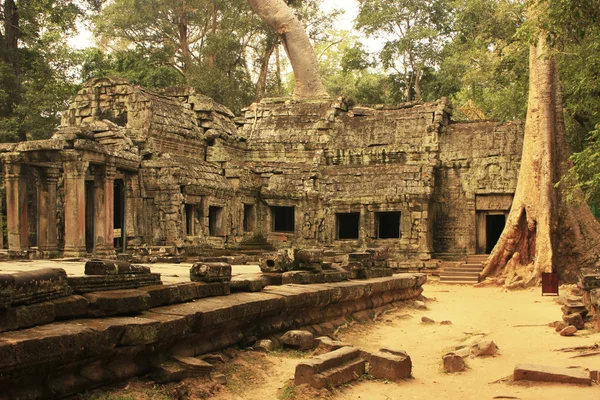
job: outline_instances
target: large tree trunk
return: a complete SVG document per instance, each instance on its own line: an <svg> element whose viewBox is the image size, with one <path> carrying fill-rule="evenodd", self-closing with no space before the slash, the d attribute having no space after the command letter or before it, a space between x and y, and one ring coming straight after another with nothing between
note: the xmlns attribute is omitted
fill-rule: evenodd
<svg viewBox="0 0 600 400"><path fill-rule="evenodd" d="M275 49L279 44L276 38L272 43L268 44L266 48L262 65L260 71L256 86L255 95L254 101L257 102L265 96L266 91L266 87L268 74L270 61L272 55Z"/></svg>
<svg viewBox="0 0 600 400"><path fill-rule="evenodd" d="M581 194L576 195L575 203L567 204L565 198L555 186L571 165L569 158L570 154L565 132L560 85L555 62L548 54L545 34L540 34L537 45L530 48L530 70L528 107L521 164L516 192L504 231L485 264L482 276L505 276L505 286L527 286L539 284L543 272L557 272L563 282L574 282L577 278L577 272L580 268L598 265L600 250L600 226L585 203Z"/></svg>
<svg viewBox="0 0 600 400"><path fill-rule="evenodd" d="M303 26L283 0L248 0L249 4L257 15L279 35L290 60L295 76L294 98L323 98L328 96L320 78L316 56Z"/></svg>

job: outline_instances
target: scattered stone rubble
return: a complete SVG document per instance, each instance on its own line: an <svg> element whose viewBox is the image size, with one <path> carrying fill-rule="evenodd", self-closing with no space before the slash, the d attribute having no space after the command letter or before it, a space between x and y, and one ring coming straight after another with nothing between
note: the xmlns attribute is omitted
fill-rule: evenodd
<svg viewBox="0 0 600 400"><path fill-rule="evenodd" d="M565 368L548 366L531 364L517 364L515 367L513 377L515 381L525 380L534 381L561 383L574 384L591 385L592 381L589 372L573 368Z"/></svg>
<svg viewBox="0 0 600 400"><path fill-rule="evenodd" d="M580 279L577 286L583 291L582 299L588 315L588 319L594 321L595 329L600 332L600 269L582 269L580 272Z"/></svg>

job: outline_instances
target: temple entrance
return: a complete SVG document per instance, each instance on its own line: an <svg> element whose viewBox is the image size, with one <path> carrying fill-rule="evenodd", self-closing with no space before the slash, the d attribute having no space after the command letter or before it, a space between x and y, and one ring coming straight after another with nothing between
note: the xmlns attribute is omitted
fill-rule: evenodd
<svg viewBox="0 0 600 400"><path fill-rule="evenodd" d="M507 213L503 212L483 211L485 212L478 212L477 217L478 221L477 226L477 254L490 254L494 247L498 241L506 223Z"/></svg>
<svg viewBox="0 0 600 400"><path fill-rule="evenodd" d="M94 185L94 181L86 181L85 184L85 241L86 251L88 254L93 253L94 249L94 244L95 240L94 236L95 230L95 218Z"/></svg>
<svg viewBox="0 0 600 400"><path fill-rule="evenodd" d="M122 179L115 179L113 189L114 187L114 203L113 207L114 213L113 219L114 229L114 246L117 252L125 252L126 248L126 241L124 225L125 215L125 200L124 183Z"/></svg>

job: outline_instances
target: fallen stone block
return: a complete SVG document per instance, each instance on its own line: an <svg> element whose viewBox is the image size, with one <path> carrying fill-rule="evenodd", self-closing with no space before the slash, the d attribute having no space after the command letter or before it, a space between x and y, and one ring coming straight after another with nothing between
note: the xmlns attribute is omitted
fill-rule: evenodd
<svg viewBox="0 0 600 400"><path fill-rule="evenodd" d="M444 371L448 373L452 373L461 372L465 370L466 366L463 357L454 353L450 353L443 356L443 363Z"/></svg>
<svg viewBox="0 0 600 400"><path fill-rule="evenodd" d="M140 290L130 289L132 290L121 290L98 292L87 293L83 295L89 303L88 310L88 315L96 317L131 314L147 310L149 308L150 296L148 293Z"/></svg>
<svg viewBox="0 0 600 400"><path fill-rule="evenodd" d="M150 375L152 380L158 383L178 382L184 379L205 376L209 376L210 372L199 371L193 366L174 359L169 361L163 362L153 367ZM204 362L205 364L210 365L210 364Z"/></svg>
<svg viewBox="0 0 600 400"><path fill-rule="evenodd" d="M313 355L318 355L330 352L338 349L349 345L340 341L334 340L326 336L322 336L315 339L315 341L317 344L316 348L313 353Z"/></svg>
<svg viewBox="0 0 600 400"><path fill-rule="evenodd" d="M574 336L577 331L577 329L576 327L572 325L569 325L560 331L560 335L563 336Z"/></svg>
<svg viewBox="0 0 600 400"><path fill-rule="evenodd" d="M308 350L312 348L314 344L314 336L311 332L297 330L293 330L285 333L280 339L281 344L288 347L296 348L300 350Z"/></svg>
<svg viewBox="0 0 600 400"><path fill-rule="evenodd" d="M68 283L75 293L80 294L91 292L108 291L115 290L134 289L147 286L153 286L162 284L160 274L152 273L150 274L128 274L106 275L98 275L72 276L68 277Z"/></svg>
<svg viewBox="0 0 600 400"><path fill-rule="evenodd" d="M54 306L55 313L56 319L68 319L82 317L86 316L88 311L88 301L84 297L77 295L73 295L66 297L52 300L51 302Z"/></svg>
<svg viewBox="0 0 600 400"><path fill-rule="evenodd" d="M424 316L421 317L421 322L428 324L432 324L436 322L432 319L428 317Z"/></svg>
<svg viewBox="0 0 600 400"><path fill-rule="evenodd" d="M591 385L591 379L589 373L584 371L572 368L567 368L530 364L516 364L514 371L514 380L517 381L522 380L546 382L578 384Z"/></svg>
<svg viewBox="0 0 600 400"><path fill-rule="evenodd" d="M191 357L178 356L174 356L173 359L180 363L184 366L189 370L195 372L200 375L208 375L214 370L214 366L206 361L199 358Z"/></svg>
<svg viewBox="0 0 600 400"><path fill-rule="evenodd" d="M297 268L298 270L307 271L315 273L318 273L323 271L322 263L318 262L313 262L315 263L299 263Z"/></svg>
<svg viewBox="0 0 600 400"><path fill-rule="evenodd" d="M590 371L590 378L592 381L593 382L597 384L600 384L600 370L594 370Z"/></svg>
<svg viewBox="0 0 600 400"><path fill-rule="evenodd" d="M232 276L230 283L230 290L233 292L259 292L267 285L267 281L262 275L254 274L244 274L240 275Z"/></svg>
<svg viewBox="0 0 600 400"><path fill-rule="evenodd" d="M190 269L190 280L194 282L204 282L208 283L219 282L229 282L231 279L231 265L224 263L195 263Z"/></svg>
<svg viewBox="0 0 600 400"><path fill-rule="evenodd" d="M324 257L324 253L323 249L294 249L294 258L297 263L303 263L307 264L316 263L320 265L322 262Z"/></svg>
<svg viewBox="0 0 600 400"><path fill-rule="evenodd" d="M292 270L294 266L294 261L290 255L288 250L281 250L275 253L266 254L261 257L259 261L259 266L262 272L267 273L275 273L273 272L281 273Z"/></svg>
<svg viewBox="0 0 600 400"><path fill-rule="evenodd" d="M561 332L562 330L568 326L564 321L556 321L553 326L554 326L556 332Z"/></svg>
<svg viewBox="0 0 600 400"><path fill-rule="evenodd" d="M562 319L567 325L571 325L576 327L579 330L584 329L585 325L581 314L579 313L574 313L567 315L563 315Z"/></svg>
<svg viewBox="0 0 600 400"><path fill-rule="evenodd" d="M107 275L130 274L148 274L152 272L148 266L133 265L127 261L113 260L107 260L93 259L86 262L85 267L85 275Z"/></svg>
<svg viewBox="0 0 600 400"><path fill-rule="evenodd" d="M253 350L267 353L273 350L274 348L274 342L268 339L261 339L263 340L259 340L252 346Z"/></svg>
<svg viewBox="0 0 600 400"><path fill-rule="evenodd" d="M584 318L585 318L588 313L588 311L583 303L572 303L561 306L561 309L564 315L569 315L577 313L581 315L583 319Z"/></svg>
<svg viewBox="0 0 600 400"><path fill-rule="evenodd" d="M597 289L600 288L600 269L586 268L581 268L579 274L580 274L579 285L582 289L587 290Z"/></svg>
<svg viewBox="0 0 600 400"><path fill-rule="evenodd" d="M496 344L493 341L488 340L477 343L471 347L470 352L474 357L487 356L492 356L496 355L498 348Z"/></svg>
<svg viewBox="0 0 600 400"><path fill-rule="evenodd" d="M352 347L344 347L318 356L306 361L299 363L296 367L294 380L296 385L307 384L316 388L334 387L356 379L365 372L365 360L360 358L360 351Z"/></svg>
<svg viewBox="0 0 600 400"><path fill-rule="evenodd" d="M354 263L358 263L364 268L368 269L373 267L374 254L370 252L354 252L348 254L348 260L349 264Z"/></svg>
<svg viewBox="0 0 600 400"><path fill-rule="evenodd" d="M424 310L428 308L427 307L425 303L423 301L415 300L413 303L415 308L418 309Z"/></svg>
<svg viewBox="0 0 600 400"><path fill-rule="evenodd" d="M386 379L394 381L410 378L412 371L412 362L410 357L404 352L397 352L381 351L380 351L370 355L369 360L369 373L377 379Z"/></svg>
<svg viewBox="0 0 600 400"><path fill-rule="evenodd" d="M13 274L14 280L14 289L12 305L24 305L42 302L70 295L71 291L67 279L67 275L64 269L58 268L49 268L33 271Z"/></svg>

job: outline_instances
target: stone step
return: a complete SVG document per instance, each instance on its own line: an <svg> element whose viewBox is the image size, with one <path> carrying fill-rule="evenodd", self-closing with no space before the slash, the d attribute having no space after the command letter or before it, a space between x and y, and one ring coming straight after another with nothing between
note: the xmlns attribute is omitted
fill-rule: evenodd
<svg viewBox="0 0 600 400"><path fill-rule="evenodd" d="M445 271L440 274L440 276L449 277L471 277L478 278L479 276L479 272L475 271L476 272L461 272L449 271Z"/></svg>
<svg viewBox="0 0 600 400"><path fill-rule="evenodd" d="M306 361L299 363L296 367L294 380L296 385L307 384L317 389L326 388L331 388L357 379L365 373L366 361L361 358L361 352L357 349L349 346L345 346L336 350L323 354Z"/></svg>
<svg viewBox="0 0 600 400"><path fill-rule="evenodd" d="M483 268L483 264L481 263L466 263L461 266L461 267L466 268Z"/></svg>
<svg viewBox="0 0 600 400"><path fill-rule="evenodd" d="M482 255L471 255L467 256L467 262L470 263L485 262L489 256L490 255L484 254Z"/></svg>
<svg viewBox="0 0 600 400"><path fill-rule="evenodd" d="M479 282L479 278L477 277L452 276L448 276L440 275L440 282L447 283L468 283L470 284Z"/></svg>
<svg viewBox="0 0 600 400"><path fill-rule="evenodd" d="M326 370L314 376L312 386L317 389L328 388L333 388L358 379L366 373L366 361L360 358L358 359L352 360L342 366L335 368Z"/></svg>
<svg viewBox="0 0 600 400"><path fill-rule="evenodd" d="M447 272L457 272L474 273L478 273L482 271L483 269L482 267L474 268L453 267L452 267L444 269L442 273Z"/></svg>
<svg viewBox="0 0 600 400"><path fill-rule="evenodd" d="M465 280L457 281L452 281L440 280L440 283L448 284L452 284L469 285L473 285L480 282L476 281L469 281Z"/></svg>

